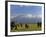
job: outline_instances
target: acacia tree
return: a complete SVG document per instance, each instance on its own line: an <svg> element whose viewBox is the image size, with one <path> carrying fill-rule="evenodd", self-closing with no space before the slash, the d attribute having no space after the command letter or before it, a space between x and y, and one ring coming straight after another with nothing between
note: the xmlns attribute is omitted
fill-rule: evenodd
<svg viewBox="0 0 46 37"><path fill-rule="evenodd" d="M41 22L38 22L37 25L39 27L41 27Z"/></svg>
<svg viewBox="0 0 46 37"><path fill-rule="evenodd" d="M28 26L29 25L25 24L25 27L28 28Z"/></svg>
<svg viewBox="0 0 46 37"><path fill-rule="evenodd" d="M14 28L15 24L15 22L13 20L11 23L11 30Z"/></svg>

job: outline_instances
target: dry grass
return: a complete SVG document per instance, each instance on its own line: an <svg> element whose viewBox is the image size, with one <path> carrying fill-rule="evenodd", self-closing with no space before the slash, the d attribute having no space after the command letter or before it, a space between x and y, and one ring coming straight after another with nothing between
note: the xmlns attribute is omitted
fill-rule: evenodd
<svg viewBox="0 0 46 37"><path fill-rule="evenodd" d="M18 28L18 25L16 30L14 26L12 30L10 31L12 32L17 32L28 31L40 31L41 29L41 27L38 27L37 24L27 24L28 26L28 28L25 27L25 24L22 24L22 28L20 24L18 24L19 26Z"/></svg>

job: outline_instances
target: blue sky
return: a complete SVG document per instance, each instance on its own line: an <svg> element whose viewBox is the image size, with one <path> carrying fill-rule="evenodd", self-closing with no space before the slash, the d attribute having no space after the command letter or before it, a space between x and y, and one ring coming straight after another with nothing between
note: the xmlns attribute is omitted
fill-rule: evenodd
<svg viewBox="0 0 46 37"><path fill-rule="evenodd" d="M30 6L18 5L10 5L10 8L11 16L21 15L19 14L23 15L22 14L24 15L28 14L37 15L35 16L40 15L42 14L42 10L41 6Z"/></svg>

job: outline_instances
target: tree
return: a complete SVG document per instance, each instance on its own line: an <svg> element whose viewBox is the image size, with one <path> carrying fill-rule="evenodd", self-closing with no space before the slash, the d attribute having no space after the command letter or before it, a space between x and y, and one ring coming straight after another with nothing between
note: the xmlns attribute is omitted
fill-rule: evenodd
<svg viewBox="0 0 46 37"><path fill-rule="evenodd" d="M12 20L11 25L11 29L13 29L15 25L15 24Z"/></svg>
<svg viewBox="0 0 46 37"><path fill-rule="evenodd" d="M41 27L41 22L38 22L37 25L39 27Z"/></svg>
<svg viewBox="0 0 46 37"><path fill-rule="evenodd" d="M25 24L25 27L28 28L28 26L29 25Z"/></svg>

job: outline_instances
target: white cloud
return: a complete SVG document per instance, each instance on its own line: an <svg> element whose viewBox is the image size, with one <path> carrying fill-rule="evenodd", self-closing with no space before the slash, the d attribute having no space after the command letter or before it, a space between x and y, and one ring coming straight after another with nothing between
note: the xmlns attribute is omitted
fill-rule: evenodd
<svg viewBox="0 0 46 37"><path fill-rule="evenodd" d="M42 18L42 15L37 15L27 14L26 17L33 18Z"/></svg>
<svg viewBox="0 0 46 37"><path fill-rule="evenodd" d="M42 18L42 15L38 15L38 18Z"/></svg>
<svg viewBox="0 0 46 37"><path fill-rule="evenodd" d="M12 19L15 17L13 16L9 17Z"/></svg>
<svg viewBox="0 0 46 37"><path fill-rule="evenodd" d="M12 16L10 17L12 18L16 17L14 18L21 17L22 18L23 17L28 18L26 17L31 18L42 18L42 15L37 15L27 14L23 15L25 14L18 14L20 15Z"/></svg>
<svg viewBox="0 0 46 37"><path fill-rule="evenodd" d="M32 17L32 15L30 14L28 14L27 17Z"/></svg>

